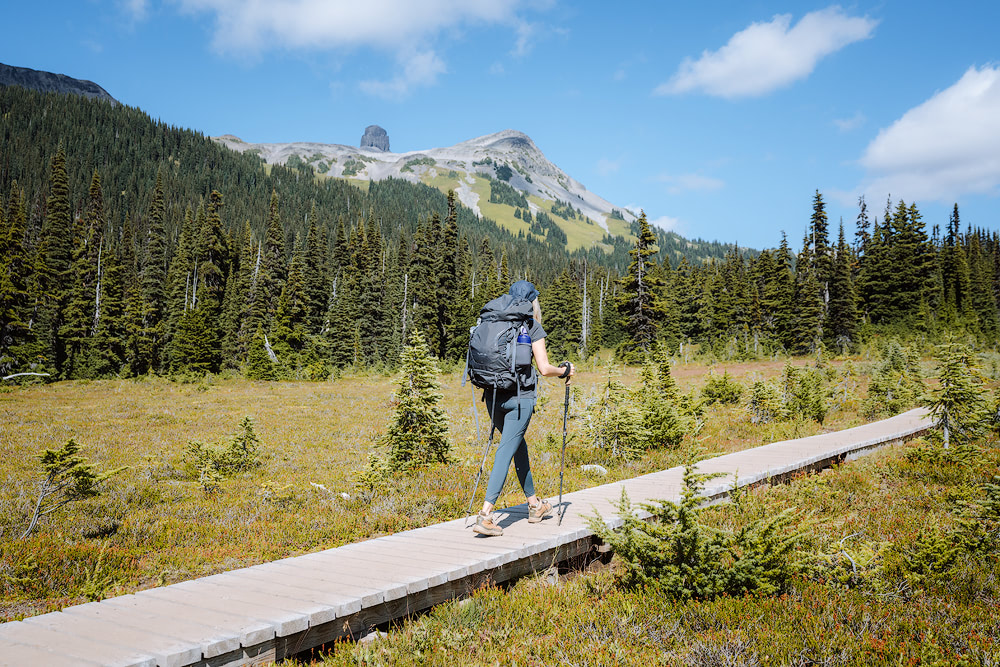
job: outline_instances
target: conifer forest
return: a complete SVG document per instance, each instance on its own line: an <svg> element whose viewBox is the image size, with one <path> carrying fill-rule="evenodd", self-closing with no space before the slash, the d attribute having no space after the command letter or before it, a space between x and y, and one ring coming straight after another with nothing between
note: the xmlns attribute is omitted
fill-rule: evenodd
<svg viewBox="0 0 1000 667"><path fill-rule="evenodd" d="M540 290L551 359L584 358L601 348L615 349L626 362L639 362L657 344L673 351L695 344L723 359L759 359L779 353L850 352L872 335L883 333L934 340L955 331L996 346L1000 289L1000 235L962 221L957 203L948 220L925 220L914 202L858 202L857 219L830 223L821 192L805 193L802 219L785 221L788 230L806 230L797 249L785 235L763 251L705 243L699 255L688 251L682 239L653 228L641 214L629 238L606 237L605 247L569 252L555 226L518 237L431 187L392 179L363 185L319 176L309 166L267 166L256 156L233 153L196 132L168 126L131 107L6 87L0 91L0 374L48 373L54 380L234 372L258 379L326 379L339 369L395 369L410 332L419 331L436 358L460 364L480 307L521 277L534 281Z"/></svg>

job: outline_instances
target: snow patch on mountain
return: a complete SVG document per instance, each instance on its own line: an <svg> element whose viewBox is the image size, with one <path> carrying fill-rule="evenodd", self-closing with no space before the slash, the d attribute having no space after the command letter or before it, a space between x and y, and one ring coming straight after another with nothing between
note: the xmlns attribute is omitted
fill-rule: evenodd
<svg viewBox="0 0 1000 667"><path fill-rule="evenodd" d="M573 207L607 231L606 219L615 208L630 222L635 217L623 207L616 207L591 191L549 161L529 136L516 130L508 129L468 140L449 147L394 153L376 148L306 142L250 144L230 134L213 138L219 143L239 152L253 151L269 164L309 163L319 173L332 177L377 180L393 177L420 183L423 176L457 173L456 195L461 203L481 215L479 204L480 195L473 191L474 175L497 177L500 168L504 176L510 168L509 185L527 195L534 195L544 201L555 203L556 199ZM531 202L532 213L537 215L539 207Z"/></svg>

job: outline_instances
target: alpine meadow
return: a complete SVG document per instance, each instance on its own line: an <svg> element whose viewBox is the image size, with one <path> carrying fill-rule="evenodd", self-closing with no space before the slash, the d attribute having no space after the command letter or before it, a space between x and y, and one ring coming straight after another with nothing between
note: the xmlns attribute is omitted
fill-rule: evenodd
<svg viewBox="0 0 1000 667"><path fill-rule="evenodd" d="M858 201L855 220L831 222L823 191L802 192L801 240L779 236L768 249L685 237L652 224L643 210L596 208L596 197L564 200L513 153L485 155L456 169L439 157L405 158L402 175L368 179L363 157L293 155L270 162L258 150L169 125L128 104L5 85L0 92L0 622L14 622L77 605L463 518L480 464L489 418L479 392L463 387L470 335L484 304L523 279L537 286L550 362L573 362L573 383L543 377L529 436L538 492L546 497L685 465L682 500L652 508L626 498L600 512L626 518L621 531L593 529L610 553L475 593L362 632L375 641L339 641L293 658L299 664L1000 665L1000 230L964 223L958 202L945 220L928 220L912 200ZM699 460L871 422L924 407L932 424L922 437L828 469L733 491L725 504L703 506ZM497 508L524 502L515 480L507 480Z"/></svg>

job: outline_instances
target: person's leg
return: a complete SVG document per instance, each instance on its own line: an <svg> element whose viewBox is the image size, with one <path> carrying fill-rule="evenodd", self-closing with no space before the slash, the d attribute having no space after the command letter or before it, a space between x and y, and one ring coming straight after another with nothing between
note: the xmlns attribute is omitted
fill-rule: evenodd
<svg viewBox="0 0 1000 667"><path fill-rule="evenodd" d="M498 444L487 488L483 512L488 513L493 508L506 480L511 463L523 442L524 433L530 420L530 407L522 406L519 416L517 395L498 394L496 407L492 406L489 397L487 401L494 427L501 431L501 437ZM527 464L527 454L525 449L522 460ZM522 473L519 469L519 481Z"/></svg>

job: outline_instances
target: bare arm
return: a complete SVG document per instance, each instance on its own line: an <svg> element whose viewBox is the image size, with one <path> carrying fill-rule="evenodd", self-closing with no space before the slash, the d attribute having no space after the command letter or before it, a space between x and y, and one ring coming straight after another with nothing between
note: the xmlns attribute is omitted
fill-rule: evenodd
<svg viewBox="0 0 1000 667"><path fill-rule="evenodd" d="M550 377L558 377L562 375L565 369L551 364L548 358L545 339L541 338L532 342L532 350L535 363L539 373L543 376ZM575 368L570 363L570 370L567 381L575 374Z"/></svg>

